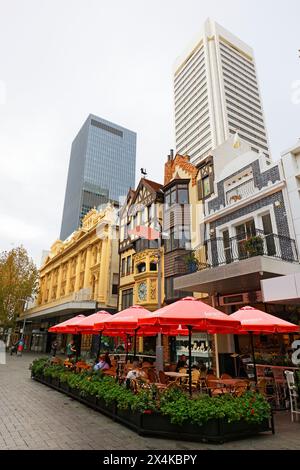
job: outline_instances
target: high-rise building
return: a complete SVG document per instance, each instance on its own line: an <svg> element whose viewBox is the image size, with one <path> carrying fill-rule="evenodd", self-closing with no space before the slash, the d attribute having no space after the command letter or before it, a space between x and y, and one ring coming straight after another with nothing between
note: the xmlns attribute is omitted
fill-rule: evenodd
<svg viewBox="0 0 300 470"><path fill-rule="evenodd" d="M80 227L82 219L93 207L97 207L109 200L119 202L119 199L126 196L130 187L135 187L136 145L136 133L94 115L89 115L73 142L71 152L61 228L60 239L64 240L74 231Z"/></svg>
<svg viewBox="0 0 300 470"><path fill-rule="evenodd" d="M192 163L197 163L207 156L211 150L223 143L230 135L238 132L241 137L249 143L254 151L269 154L269 146L253 51L253 49L212 20L208 19L205 23L203 29L194 42L176 62L174 74L175 114L175 128L177 152L183 155L189 155Z"/></svg>

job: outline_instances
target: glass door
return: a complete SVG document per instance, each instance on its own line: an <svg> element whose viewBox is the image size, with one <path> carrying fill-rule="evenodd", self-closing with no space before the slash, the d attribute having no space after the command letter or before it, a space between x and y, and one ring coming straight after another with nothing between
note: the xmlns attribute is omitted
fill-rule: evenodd
<svg viewBox="0 0 300 470"><path fill-rule="evenodd" d="M264 231L266 246L268 255L271 256L275 256L276 254L276 249L273 231L272 226L271 217L269 213L262 216L263 229Z"/></svg>
<svg viewBox="0 0 300 470"><path fill-rule="evenodd" d="M254 219L252 219L236 227L237 244L238 250L238 258L239 260L243 259L248 258L248 254L246 249L245 248L245 241L249 240L252 237L256 235L256 231L255 226Z"/></svg>

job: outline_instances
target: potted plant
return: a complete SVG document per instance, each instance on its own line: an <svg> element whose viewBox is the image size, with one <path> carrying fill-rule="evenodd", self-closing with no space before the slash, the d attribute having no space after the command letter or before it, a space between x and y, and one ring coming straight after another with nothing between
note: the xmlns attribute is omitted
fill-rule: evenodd
<svg viewBox="0 0 300 470"><path fill-rule="evenodd" d="M196 257L194 252L191 252L185 256L184 259L189 273L192 273L197 271L199 266L199 261Z"/></svg>
<svg viewBox="0 0 300 470"><path fill-rule="evenodd" d="M260 236L252 236L252 237L245 241L244 243L244 247L250 257L261 256L264 254L264 241L262 237Z"/></svg>

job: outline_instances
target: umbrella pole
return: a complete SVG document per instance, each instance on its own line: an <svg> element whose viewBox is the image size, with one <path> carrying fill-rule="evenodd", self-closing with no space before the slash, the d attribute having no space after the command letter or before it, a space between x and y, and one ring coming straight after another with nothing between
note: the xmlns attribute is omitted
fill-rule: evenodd
<svg viewBox="0 0 300 470"><path fill-rule="evenodd" d="M253 332L249 332L250 336L250 338L252 353L253 358L254 374L255 383L257 386L257 373L256 369L255 354L254 341L253 336Z"/></svg>
<svg viewBox="0 0 300 470"><path fill-rule="evenodd" d="M192 326L189 325L187 326L189 334L188 339L189 361L189 393L191 398L192 396L192 337Z"/></svg>
<svg viewBox="0 0 300 470"><path fill-rule="evenodd" d="M97 350L95 363L97 363L97 361L99 357L101 349L102 335L102 331L100 331L99 334L98 338L99 338L98 350Z"/></svg>
<svg viewBox="0 0 300 470"><path fill-rule="evenodd" d="M128 342L129 335L127 334L126 334L126 351L125 362L127 365L128 355L128 346L129 348L128 344L129 340Z"/></svg>
<svg viewBox="0 0 300 470"><path fill-rule="evenodd" d="M137 341L137 332L139 328L136 328L134 332L134 360L136 357Z"/></svg>

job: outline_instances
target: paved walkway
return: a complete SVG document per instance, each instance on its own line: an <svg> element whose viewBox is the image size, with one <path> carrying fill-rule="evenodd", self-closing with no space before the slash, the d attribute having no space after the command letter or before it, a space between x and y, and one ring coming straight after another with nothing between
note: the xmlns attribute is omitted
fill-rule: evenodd
<svg viewBox="0 0 300 470"><path fill-rule="evenodd" d="M8 356L6 365L0 365L0 382L1 386L0 411L0 449L59 449L132 450L142 449L149 450L164 450L246 449L300 449L300 423L291 423L289 412L278 413L275 417L276 433L274 437L270 434L261 435L254 438L218 445L174 441L163 439L141 437L134 432L97 412L46 386L30 379L29 365L34 356L27 353L22 357Z"/></svg>

